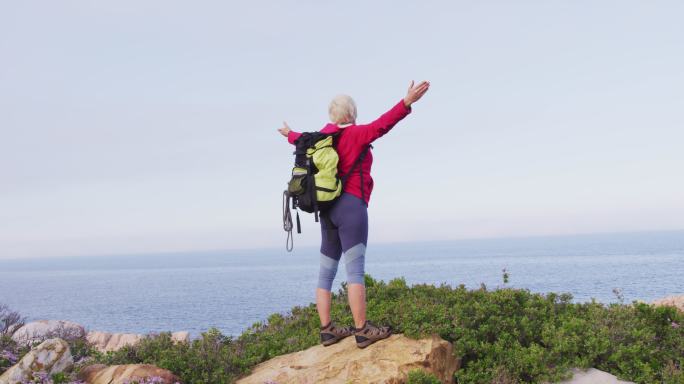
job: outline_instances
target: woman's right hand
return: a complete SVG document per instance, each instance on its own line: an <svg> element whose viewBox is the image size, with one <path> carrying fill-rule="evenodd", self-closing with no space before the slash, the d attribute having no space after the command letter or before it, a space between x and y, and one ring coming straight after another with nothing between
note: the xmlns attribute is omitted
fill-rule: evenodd
<svg viewBox="0 0 684 384"><path fill-rule="evenodd" d="M422 81L419 85L414 86L414 81L411 81L406 97L404 99L404 103L406 107L410 107L413 103L417 101L426 93L429 88L430 84L428 81Z"/></svg>
<svg viewBox="0 0 684 384"><path fill-rule="evenodd" d="M283 122L283 127L278 129L278 133L279 131L283 136L288 137L288 135L291 130L289 126L288 126L286 122Z"/></svg>

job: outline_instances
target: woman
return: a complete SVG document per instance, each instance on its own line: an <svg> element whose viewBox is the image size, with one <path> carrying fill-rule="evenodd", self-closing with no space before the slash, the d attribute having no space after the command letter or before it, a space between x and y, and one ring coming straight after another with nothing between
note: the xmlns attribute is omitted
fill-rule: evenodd
<svg viewBox="0 0 684 384"><path fill-rule="evenodd" d="M393 126L411 112L411 105L420 99L429 89L429 82L424 81L415 86L413 80L405 97L381 117L369 124L356 125L357 109L352 97L344 95L336 96L329 105L330 122L320 131L324 133L339 133L336 149L339 156L338 170L340 175L349 175L343 188L343 194L320 221L322 238L318 287L316 291L316 304L321 323L320 332L320 340L323 345L330 345L354 333L358 347L363 348L378 340L388 337L391 333L390 327L379 327L366 320L366 305L364 275L365 253L368 235L368 224L367 207L373 187L373 180L370 175L373 158L369 148L371 143L391 130ZM348 298L354 321L354 328L333 325L330 316L332 283L342 254L344 254L347 277ZM302 134L292 131L285 122L284 127L277 130L292 144ZM359 171L359 165L354 166L358 158L362 159Z"/></svg>

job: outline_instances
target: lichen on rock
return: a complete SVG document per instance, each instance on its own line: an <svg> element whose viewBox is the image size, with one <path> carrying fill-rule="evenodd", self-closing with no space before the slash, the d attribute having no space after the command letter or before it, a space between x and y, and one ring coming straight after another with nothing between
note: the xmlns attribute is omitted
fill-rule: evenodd
<svg viewBox="0 0 684 384"><path fill-rule="evenodd" d="M60 338L52 338L44 341L29 352L16 364L3 373L0 377L0 384L17 384L31 380L39 373L43 373L49 375L70 370L73 366L73 360L68 343Z"/></svg>

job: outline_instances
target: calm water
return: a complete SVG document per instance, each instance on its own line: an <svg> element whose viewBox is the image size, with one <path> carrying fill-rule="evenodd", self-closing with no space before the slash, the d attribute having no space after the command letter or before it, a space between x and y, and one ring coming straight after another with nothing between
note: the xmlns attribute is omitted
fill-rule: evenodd
<svg viewBox="0 0 684 384"><path fill-rule="evenodd" d="M250 325L274 312L285 312L295 305L306 305L312 301L318 270L318 253L316 249L299 247L292 254L280 249L255 251L186 253L13 261L0 261L0 301L31 319L71 319L92 330L145 333L172 330L187 330L196 335L214 325L227 334L238 334ZM476 287L483 283L493 288L502 284L502 268L510 272L509 286L529 289L536 292L570 292L577 301L597 300L604 302L617 301L612 289L622 289L625 300L650 300L674 294L684 294L684 232L669 232L514 239L477 240L386 245L372 245L368 248L366 271L376 278L386 280L402 276L410 283L443 283ZM344 267L340 265L334 288L338 289L345 276Z"/></svg>

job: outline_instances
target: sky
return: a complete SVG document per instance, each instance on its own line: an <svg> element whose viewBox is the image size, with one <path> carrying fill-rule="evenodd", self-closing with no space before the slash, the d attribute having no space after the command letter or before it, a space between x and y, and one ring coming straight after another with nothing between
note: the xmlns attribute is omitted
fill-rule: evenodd
<svg viewBox="0 0 684 384"><path fill-rule="evenodd" d="M0 0L0 259L273 247L284 246L281 199L294 160L291 147L276 131L285 120L296 131L317 131L327 123L327 106L333 95L350 94L358 104L359 123L372 121L402 99L411 80L430 80L431 89L407 117L375 144L373 171L375 186L369 208L370 242L426 241L474 238L684 229L684 22L684 3L677 1L319 1L33 1ZM303 234L295 236L295 248L318 243L321 234L312 216L303 215Z"/></svg>

